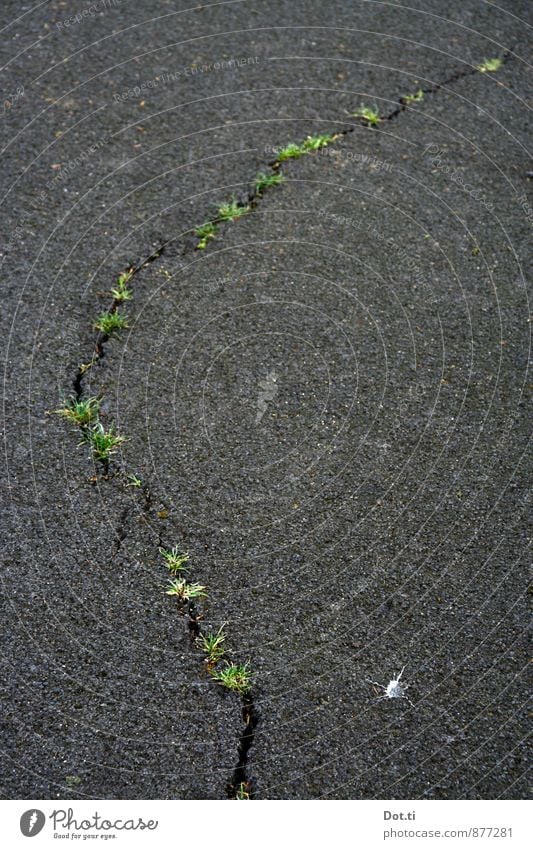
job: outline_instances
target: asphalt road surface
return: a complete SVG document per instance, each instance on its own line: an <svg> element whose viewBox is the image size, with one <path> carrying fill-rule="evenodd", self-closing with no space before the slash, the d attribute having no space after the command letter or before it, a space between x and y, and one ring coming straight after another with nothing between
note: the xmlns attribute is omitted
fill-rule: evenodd
<svg viewBox="0 0 533 849"><path fill-rule="evenodd" d="M409 3L236 0L194 6L182 0L105 0L25 4L4 0L1 13L2 269L3 412L2 537L2 797L15 798L477 799L526 797L529 358L528 245L533 216L529 131L531 6L524 0L413 0ZM108 462L94 459L88 433L54 412L75 399L99 398L101 427L125 437ZM207 588L191 607L166 594L168 575L160 550L176 547L190 555L186 580ZM252 687L236 693L213 679L229 664L246 664ZM209 669L200 637L223 628L227 657ZM126 316L127 327L104 335L93 327L99 314ZM130 299L120 304L109 292L129 269ZM195 229L210 220L215 231L202 249ZM259 191L254 186L259 173L284 179ZM280 151L292 142L301 154L279 162ZM217 210L234 199L238 209L228 221ZM384 690L404 667L399 689Z"/></svg>

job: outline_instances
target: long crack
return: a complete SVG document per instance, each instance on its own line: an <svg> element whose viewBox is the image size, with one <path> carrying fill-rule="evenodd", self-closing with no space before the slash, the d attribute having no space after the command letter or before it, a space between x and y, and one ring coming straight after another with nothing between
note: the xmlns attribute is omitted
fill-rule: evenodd
<svg viewBox="0 0 533 849"><path fill-rule="evenodd" d="M86 375L90 369L103 360L106 354L105 346L110 337L108 333L98 331L95 337L92 356L89 362L79 365L73 380L74 397L77 402L83 400L83 383ZM142 270L161 256L164 252L166 243L160 241L160 245L150 255L135 266L130 266L129 271L129 280L131 280ZM112 315L116 312L121 303L120 299L114 298L104 315Z"/></svg>
<svg viewBox="0 0 533 849"><path fill-rule="evenodd" d="M260 720L260 716L252 692L242 695L242 715L245 726L238 745L238 752L239 760L232 777L227 787L228 798L235 799L243 797L253 799L254 795L253 783L248 774L248 767L249 753L254 743L255 731Z"/></svg>
<svg viewBox="0 0 533 849"><path fill-rule="evenodd" d="M244 728L237 747L238 761L227 787L228 799L254 798L253 783L248 773L248 767L250 751L253 745L257 726L260 720L260 714L256 706L252 691L241 694ZM85 375L93 366L102 361L106 354L105 347L110 335L99 332L94 341L93 354L89 363L79 366L73 381L73 385L76 401L82 401ZM478 67L472 67L452 74L444 80L433 85L419 89L424 95L432 95L459 80L482 72ZM204 633L200 624L201 613L192 600L186 605L187 623L193 645L197 644ZM174 237L167 240L160 240L160 246L145 259L130 269L130 279L163 254L167 246L176 241L180 237ZM116 534L116 540L112 556L118 552L127 534L127 522L130 508L125 508L122 512ZM390 112L379 116L379 121L391 121L407 110L410 101L405 97L399 97L397 106ZM248 194L246 202L238 202L237 207L242 208L246 207L251 210L257 207L263 197L263 192L253 188ZM146 517L150 514L154 497L152 489L144 484L141 490L143 501L142 509ZM355 125L336 130L330 134L329 144L354 132L363 121L359 120ZM279 173L281 164L279 160L268 163L272 174ZM514 48L510 48L501 56L503 65L512 58ZM120 301L114 299L107 311L108 316L117 311ZM104 464L104 477L108 477L109 463L107 460ZM214 221L218 227L225 222L215 217ZM161 533L158 533L159 548L163 547ZM188 245L184 244L183 254L188 253Z"/></svg>

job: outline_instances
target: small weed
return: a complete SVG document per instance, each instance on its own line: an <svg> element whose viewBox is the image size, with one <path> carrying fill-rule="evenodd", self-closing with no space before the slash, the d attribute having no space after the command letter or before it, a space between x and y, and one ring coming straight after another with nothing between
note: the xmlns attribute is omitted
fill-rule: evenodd
<svg viewBox="0 0 533 849"><path fill-rule="evenodd" d="M94 328L106 335L109 335L113 332L128 327L127 318L117 311L102 313L94 323Z"/></svg>
<svg viewBox="0 0 533 849"><path fill-rule="evenodd" d="M250 800L251 796L250 797L249 787L247 782L241 782L238 787L235 798L238 800Z"/></svg>
<svg viewBox="0 0 533 849"><path fill-rule="evenodd" d="M424 92L421 88L416 93L407 95L401 98L402 104L408 105L422 101L424 97Z"/></svg>
<svg viewBox="0 0 533 849"><path fill-rule="evenodd" d="M163 548L159 548L159 552L165 561L165 564L168 570L171 574L175 575L183 571L187 571L185 564L189 562L190 558L189 554L180 552L179 548L176 546L169 550Z"/></svg>
<svg viewBox="0 0 533 849"><path fill-rule="evenodd" d="M133 295L132 290L128 288L127 284L131 278L133 273L132 268L129 271L122 274L118 277L115 288L111 289L111 294L116 302L122 303L123 302L132 299Z"/></svg>
<svg viewBox="0 0 533 849"><path fill-rule="evenodd" d="M125 441L126 437L118 435L115 431L113 424L107 432L101 422L99 422L85 432L85 436L80 444L89 444L92 448L95 459L103 461L107 461L112 454L116 452L117 448Z"/></svg>
<svg viewBox="0 0 533 849"><path fill-rule="evenodd" d="M128 487L132 487L139 488L143 485L141 479L134 474L133 473L128 475L127 474L127 479L128 483L125 485Z"/></svg>
<svg viewBox="0 0 533 849"><path fill-rule="evenodd" d="M206 596L206 587L199 584L193 583L189 584L183 577L169 582L170 586L165 592L167 595L176 596L179 601L187 601Z"/></svg>
<svg viewBox="0 0 533 849"><path fill-rule="evenodd" d="M197 249L204 249L210 239L214 238L216 233L216 225L212 222L207 222L202 225L196 228L195 232L197 237L200 239L197 245Z"/></svg>
<svg viewBox="0 0 533 849"><path fill-rule="evenodd" d="M335 136L328 134L321 135L307 137L301 146L303 153L313 152L326 146L334 140Z"/></svg>
<svg viewBox="0 0 533 849"><path fill-rule="evenodd" d="M500 58L493 58L491 59L485 59L482 63L477 66L477 70L482 73L491 72L495 72L500 69L504 61Z"/></svg>
<svg viewBox="0 0 533 849"><path fill-rule="evenodd" d="M67 775L65 778L65 782L68 787L75 787L79 785L80 784L82 780L79 776L71 775Z"/></svg>
<svg viewBox="0 0 533 849"><path fill-rule="evenodd" d="M58 409L53 412L80 426L85 426L97 420L101 401L95 397L91 397L84 400L76 400L74 397L66 401L64 407Z"/></svg>
<svg viewBox="0 0 533 849"><path fill-rule="evenodd" d="M247 664L231 664L227 663L226 667L220 670L214 670L212 673L213 680L230 690L243 694L248 693L251 687L252 681L252 677Z"/></svg>
<svg viewBox="0 0 533 849"><path fill-rule="evenodd" d="M290 143L287 145L278 152L277 158L276 162L282 162L290 159L297 158L301 157L304 153L302 146L295 143Z"/></svg>
<svg viewBox="0 0 533 849"><path fill-rule="evenodd" d="M255 190L256 194L262 194L264 190L273 186L283 183L285 179L281 173L270 174L260 173L256 179L255 184Z"/></svg>
<svg viewBox="0 0 533 849"><path fill-rule="evenodd" d="M278 153L276 162L280 163L286 160L298 158L304 155L318 150L330 144L337 136L329 134L324 134L316 136L309 136L300 144L290 143L285 147L281 149Z"/></svg>
<svg viewBox="0 0 533 849"><path fill-rule="evenodd" d="M221 220L228 220L232 221L241 217L251 210L250 209L249 205L239 205L239 204L234 197L230 202L222 204L218 210L218 218Z"/></svg>
<svg viewBox="0 0 533 849"><path fill-rule="evenodd" d="M223 631L224 625L223 625L216 634L211 633L207 634L203 634L197 639L206 656L207 663L210 668L212 667L221 660L225 653L224 645L226 637Z"/></svg>
<svg viewBox="0 0 533 849"><path fill-rule="evenodd" d="M381 119L377 110L371 108L363 105L362 104L358 111L352 113L352 117L360 118L367 122L367 126L372 127L376 126L380 123Z"/></svg>

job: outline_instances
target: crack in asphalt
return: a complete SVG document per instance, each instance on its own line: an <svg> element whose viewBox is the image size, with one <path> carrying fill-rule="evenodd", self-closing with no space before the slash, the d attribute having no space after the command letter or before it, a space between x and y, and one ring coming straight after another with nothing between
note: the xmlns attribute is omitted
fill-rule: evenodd
<svg viewBox="0 0 533 849"><path fill-rule="evenodd" d="M248 768L250 752L253 746L257 726L260 720L260 713L256 705L252 691L241 695L243 727L237 747L238 761L227 785L228 798L233 799L241 798L240 793L245 792L245 798L254 799L253 785ZM105 347L110 335L98 331L94 342L93 355L88 364L80 365L73 380L73 385L76 401L83 400L84 377L92 367L103 360L106 354ZM193 647L204 633L200 623L202 615L192 601L188 601L186 609L187 623ZM455 72L442 81L421 89L424 95L434 95L445 87L465 78L481 73L478 67ZM130 279L162 255L168 246L181 237L177 236L167 240L159 239L159 247L137 265L130 268ZM116 538L111 557L116 556L127 534L127 523L131 507L128 506L122 511L116 532ZM262 191L253 189L248 192L246 201L238 201L237 205L241 208L247 207L251 210L257 207L264 195ZM154 496L153 490L145 483L141 491L143 500L142 511L148 518L151 513ZM398 105L390 113L379 116L380 121L392 121L407 110L408 102L403 95L398 101ZM359 119L357 123L350 127L331 132L331 143L354 132L365 119ZM279 173L281 163L276 160L267 164L273 174ZM115 298L105 313L109 315L115 312L121 302ZM513 58L513 47L501 55L503 65ZM104 461L104 478L109 478L109 461ZM186 255L192 249L186 241L180 255ZM160 530L158 533L159 548L164 547ZM215 219L218 226L228 222ZM120 468L116 474L126 474ZM196 244L192 250L199 250Z"/></svg>
<svg viewBox="0 0 533 849"><path fill-rule="evenodd" d="M256 728L260 720L260 714L255 704L255 701L251 692L242 695L242 715L245 727L238 744L238 751L239 761L234 771L232 779L228 784L227 789L229 799L239 798L239 791L244 788L250 799L254 799L253 783L248 774L248 766L249 754L254 742Z"/></svg>
<svg viewBox="0 0 533 849"><path fill-rule="evenodd" d="M433 86L423 87L420 88L424 95L429 94L435 94L443 88L467 77L482 73L477 66L460 71L455 72L443 81L435 83ZM383 120L392 120L405 111L408 105L404 96L399 99L399 106L386 116L383 116ZM501 57L502 61L502 65L507 63L511 59L516 45L508 49Z"/></svg>
<svg viewBox="0 0 533 849"><path fill-rule="evenodd" d="M79 365L73 380L74 397L77 402L83 400L83 384L85 376L92 367L103 360L106 354L105 346L111 336L109 334L98 331L94 341L93 354L89 363ZM161 256L165 250L166 244L160 240L160 245L148 257L135 266L130 266L128 270L129 274L129 280L131 280L142 270ZM106 311L104 315L111 315L116 312L121 303L120 299L114 298L112 302Z"/></svg>
<svg viewBox="0 0 533 849"><path fill-rule="evenodd" d="M249 690L241 695L244 728L240 736L237 748L238 760L231 779L226 786L226 791L229 799L237 799L240 791L244 788L248 798L253 798L252 783L247 770L249 752L254 742L255 730L260 720L260 714L256 706L252 691ZM182 605L185 609L187 620L187 625L191 639L191 646L196 648L199 640L205 633L200 623L203 615L192 600L188 600L186 606ZM159 548L166 548L163 542L161 533L158 533Z"/></svg>

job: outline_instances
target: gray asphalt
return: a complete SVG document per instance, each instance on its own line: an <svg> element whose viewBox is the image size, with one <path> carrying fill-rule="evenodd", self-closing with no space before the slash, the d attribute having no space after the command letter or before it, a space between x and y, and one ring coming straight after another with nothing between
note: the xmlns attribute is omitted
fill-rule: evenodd
<svg viewBox="0 0 533 849"><path fill-rule="evenodd" d="M529 7L526 2L410 2L410 8L383 3L233 2L190 8L184 2L46 3L24 12L11 0L2 6L2 71L7 98L0 123L2 144L3 428L5 465L2 477L2 798L229 798L242 780L253 799L526 798L529 360L528 241L533 220L529 149ZM135 266L128 329L104 342L104 354L77 384L84 396L102 396L102 420L128 437L108 469L94 463L78 432L52 413L70 394L95 345L94 317L110 306L109 288L128 266ZM193 578L209 589L197 612L202 630L225 628L232 659L251 665L253 710L234 695L211 681L186 616L165 593L160 545L189 550ZM319 133L340 134L325 150L282 164L285 183L265 192L242 219L222 224L204 252L195 249L194 229L233 196L243 204L280 147ZM408 699L380 699L384 686L403 669ZM351 115L364 103L383 117L373 129ZM480 73L476 66L497 55L505 58L498 72ZM406 105L400 99L421 89L423 100ZM142 480L142 488L125 487L125 473Z"/></svg>

